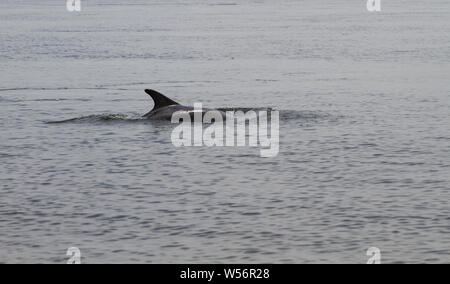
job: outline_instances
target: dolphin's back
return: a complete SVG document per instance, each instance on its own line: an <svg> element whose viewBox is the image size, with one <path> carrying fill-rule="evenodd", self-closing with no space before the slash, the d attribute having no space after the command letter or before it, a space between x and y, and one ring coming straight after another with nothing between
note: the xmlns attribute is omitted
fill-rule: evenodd
<svg viewBox="0 0 450 284"><path fill-rule="evenodd" d="M158 92L150 89L146 89L145 92L153 98L154 102L154 108L149 112L142 117L160 120L171 120L173 113L181 111L188 113L192 118L196 110L191 107L183 106ZM202 114L206 113L210 109L201 109ZM225 117L225 114L219 110L223 117Z"/></svg>

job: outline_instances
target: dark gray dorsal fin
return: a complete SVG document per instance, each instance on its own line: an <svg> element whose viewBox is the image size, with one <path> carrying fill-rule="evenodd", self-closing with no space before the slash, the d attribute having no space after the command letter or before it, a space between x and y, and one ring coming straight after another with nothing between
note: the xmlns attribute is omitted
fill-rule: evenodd
<svg viewBox="0 0 450 284"><path fill-rule="evenodd" d="M146 89L145 92L149 95L151 96L154 101L155 106L154 106L153 110L167 106L172 105L179 105L178 103L170 99L158 92L150 89Z"/></svg>

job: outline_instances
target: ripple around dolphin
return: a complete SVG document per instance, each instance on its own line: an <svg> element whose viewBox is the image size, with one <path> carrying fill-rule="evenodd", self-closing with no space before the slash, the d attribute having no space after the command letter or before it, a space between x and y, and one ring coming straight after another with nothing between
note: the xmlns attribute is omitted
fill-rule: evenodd
<svg viewBox="0 0 450 284"><path fill-rule="evenodd" d="M45 121L45 123L52 124L77 123L91 123L106 122L135 121L144 121L146 120L142 118L137 116L132 116L124 114L101 114L99 115L92 115L84 116L73 118L63 120L53 121Z"/></svg>
<svg viewBox="0 0 450 284"><path fill-rule="evenodd" d="M135 122L140 123L154 122L157 120L152 120L145 118L140 115L136 114L131 115L129 114L122 114L96 114L92 115L84 116L61 120L53 121L45 121L45 123L50 124L79 123L103 123L126 122ZM325 112L317 111L306 111L284 110L279 110L280 116L280 121L318 121L330 119L333 116ZM245 112L250 111L268 111L270 119L270 111L276 111L276 109L268 108L251 108L231 107L229 108L218 108L218 110L226 112L227 111L241 111Z"/></svg>

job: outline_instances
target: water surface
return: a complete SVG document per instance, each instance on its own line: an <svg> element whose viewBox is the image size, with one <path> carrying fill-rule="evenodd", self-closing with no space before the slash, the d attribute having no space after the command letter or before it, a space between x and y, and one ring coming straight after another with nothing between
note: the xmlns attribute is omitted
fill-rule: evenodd
<svg viewBox="0 0 450 284"><path fill-rule="evenodd" d="M82 13L67 13L64 1L7 1L0 2L0 262L17 263L27 262L65 263L67 247L77 246L82 252L83 262L208 263L314 263L367 262L366 250L374 245L382 250L382 262L450 263L450 189L449 74L450 5L448 1L383 1L382 13L367 13L364 1L188 1L82 1ZM260 158L258 148L209 148L205 147L175 148L170 141L172 124L139 119L153 106L150 98L143 91L146 87L155 89L188 106L197 101L208 107L271 107L280 110L280 154L273 158Z"/></svg>

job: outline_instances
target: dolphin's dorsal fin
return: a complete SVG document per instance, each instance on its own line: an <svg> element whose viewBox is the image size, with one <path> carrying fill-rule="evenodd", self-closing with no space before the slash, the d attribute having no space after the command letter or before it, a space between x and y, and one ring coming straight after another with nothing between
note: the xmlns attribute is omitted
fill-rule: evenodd
<svg viewBox="0 0 450 284"><path fill-rule="evenodd" d="M174 105L179 105L178 103L170 99L158 92L150 89L146 89L145 92L149 95L151 96L154 101L155 106L154 106L153 110L167 106Z"/></svg>

